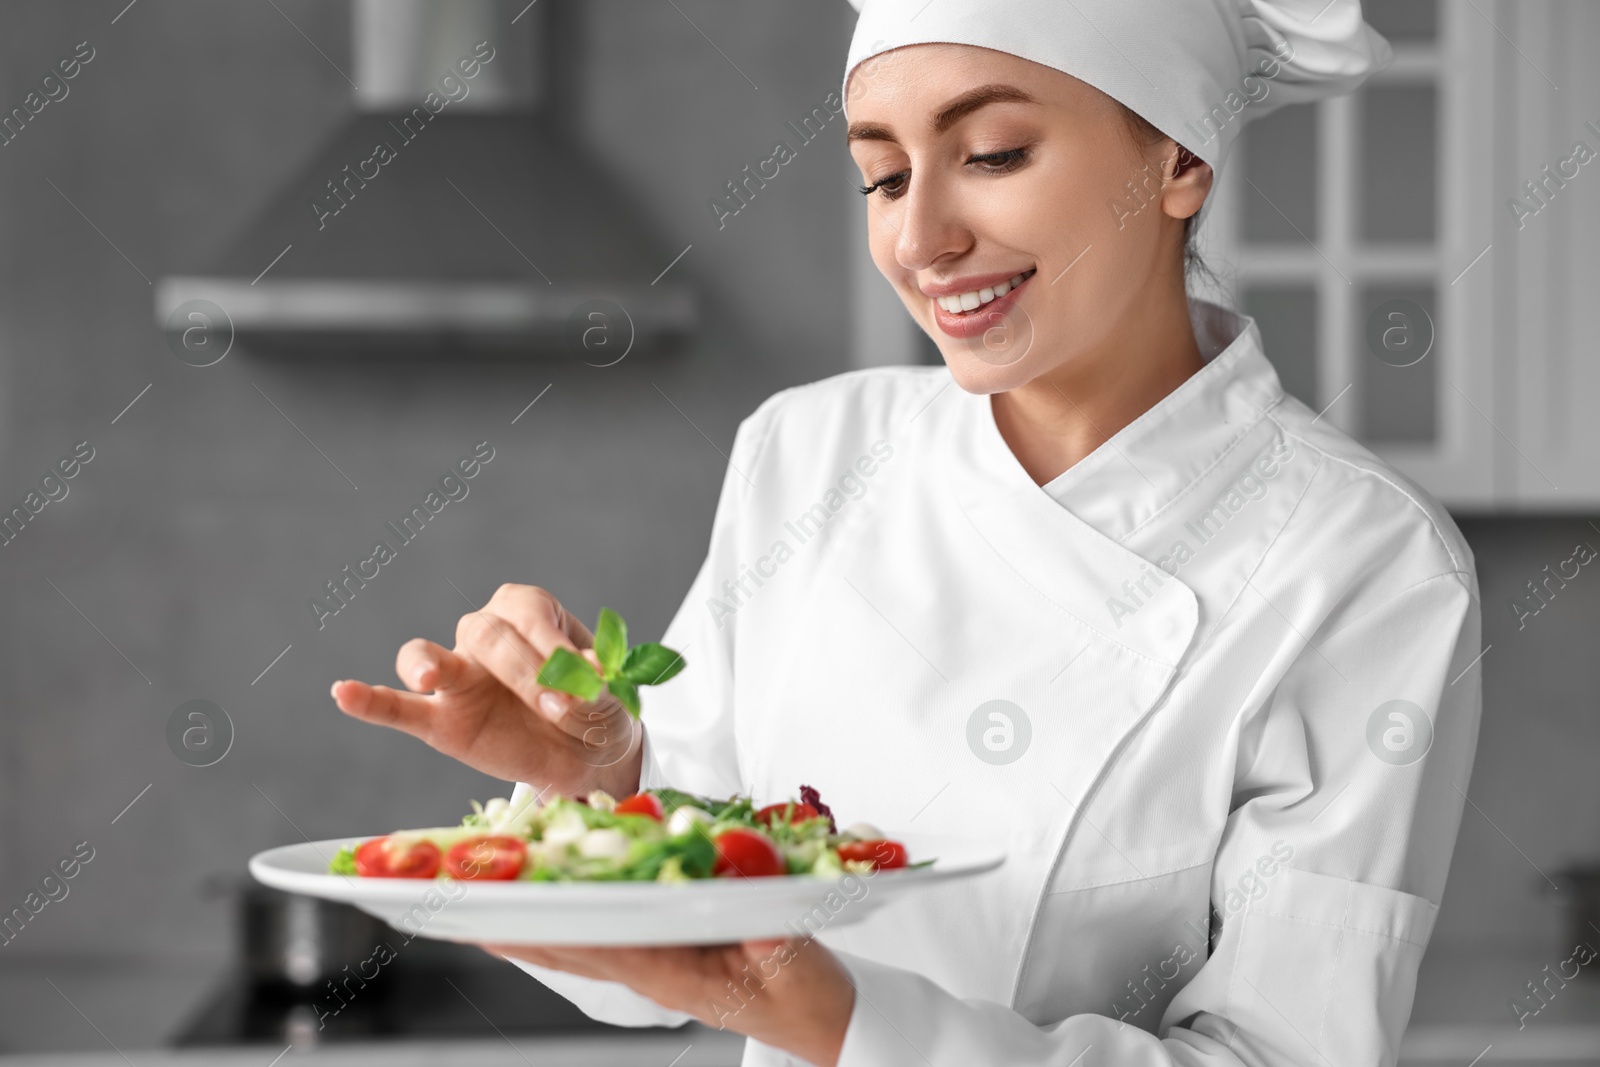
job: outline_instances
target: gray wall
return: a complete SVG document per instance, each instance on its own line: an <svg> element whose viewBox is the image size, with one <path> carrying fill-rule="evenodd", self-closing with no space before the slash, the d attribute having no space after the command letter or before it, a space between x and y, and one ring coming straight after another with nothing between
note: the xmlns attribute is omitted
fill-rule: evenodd
<svg viewBox="0 0 1600 1067"><path fill-rule="evenodd" d="M89 839L97 853L70 889L3 949L0 967L67 954L219 954L227 950L225 911L196 890L202 871L235 871L262 845L381 827L449 821L501 787L404 737L345 719L326 692L338 676L391 682L394 650L415 634L449 642L466 605L445 579L481 603L502 580L547 584L585 619L613 605L645 636L664 628L700 562L734 427L766 395L848 366L848 190L842 134L832 127L720 233L704 202L838 84L848 32L847 6L679 1L677 6L593 1L582 4L580 126L657 226L666 254L635 269L647 281L691 241L695 247L673 270L698 285L709 327L674 357L638 350L611 370L544 362L286 360L237 348L216 366L198 370L174 359L152 321L152 289L106 239L150 277L194 267L351 115L350 86L270 4L142 0L111 26L122 4L67 5L26 0L0 14L0 98L8 108L84 38L98 54L0 157L0 497L9 509L72 443L88 438L96 457L0 556L5 608L0 655L7 690L0 727L0 899L8 910L73 842ZM498 450L471 487L320 633L304 603L480 439ZM193 697L221 703L238 728L233 750L215 767L192 769L168 752L162 731L169 712ZM347 5L277 0L285 15L348 71ZM260 395L265 392L360 488L356 491ZM683 18L687 15L760 86L757 91ZM509 421L550 382L552 390L514 426ZM46 182L48 178L106 234L104 239ZM250 683L288 643L294 647L256 686ZM110 420L149 383L153 387L113 426ZM110 821L149 783L153 787L113 826Z"/></svg>
<svg viewBox="0 0 1600 1067"><path fill-rule="evenodd" d="M96 458L0 558L5 607L0 653L7 690L0 730L0 904L8 910L72 843L87 838L98 852L62 903L48 907L0 957L0 968L72 955L219 958L227 944L223 909L198 894L199 873L235 870L263 844L452 818L496 785L407 739L343 719L326 695L334 677L388 678L397 645L419 633L447 641L466 606L445 579L480 601L502 580L546 583L586 618L611 604L645 634L663 628L699 562L736 421L777 388L835 373L849 365L848 270L855 234L842 137L835 126L720 233L704 202L837 84L849 26L845 4L677 2L758 85L757 91L670 5L590 0L583 5L581 128L675 250L695 244L676 269L701 287L710 326L676 359L640 353L608 372L535 362L284 361L237 349L217 367L192 369L173 358L151 320L151 289L106 237L150 277L195 265L350 115L349 86L270 5L142 0L111 26L122 0L88 6L22 0L6 5L0 43L0 104L7 108L80 39L98 56L0 159L0 500L9 508L77 440L92 442ZM1543 870L1600 852L1596 631L1600 582L1583 576L1520 632L1507 603L1525 582L1599 533L1578 517L1465 521L1480 564L1484 594L1486 711L1475 776L1436 946L1558 949L1559 913L1538 891ZM304 602L474 442L486 437L498 450L463 502L453 505L348 608L318 633ZM185 767L167 751L162 726L175 705L200 696L224 705L239 731L233 751L213 768ZM277 0L285 13L338 62L349 54L345 5ZM256 391L268 394L360 487L356 492ZM514 427L509 420L549 382L554 388ZM104 233L100 236L47 182L53 180ZM294 648L254 687L250 681L290 642ZM152 388L114 426L110 421L148 383ZM110 821L147 783L152 787L114 826ZM660 398L659 384L697 426Z"/></svg>

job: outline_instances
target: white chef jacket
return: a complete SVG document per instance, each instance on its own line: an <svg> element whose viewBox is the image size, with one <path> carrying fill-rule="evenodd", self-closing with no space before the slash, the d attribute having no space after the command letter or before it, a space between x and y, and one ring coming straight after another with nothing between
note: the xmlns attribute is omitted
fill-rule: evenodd
<svg viewBox="0 0 1600 1067"><path fill-rule="evenodd" d="M858 990L839 1065L1244 1065L1362 1067L1395 1062L1456 839L1480 721L1480 620L1473 556L1450 517L1427 495L1282 391L1252 319L1197 300L1191 313L1206 365L1165 398L1047 486L1035 485L997 431L988 396L963 392L943 366L858 369L773 395L738 427L705 560L664 638L690 665L670 683L645 693L646 784L777 801L813 784L844 823L997 840L1009 856L996 872L907 895L858 924L822 930ZM630 1025L684 1022L624 987L524 966L597 1018ZM751 1041L745 1067L796 1062Z"/></svg>

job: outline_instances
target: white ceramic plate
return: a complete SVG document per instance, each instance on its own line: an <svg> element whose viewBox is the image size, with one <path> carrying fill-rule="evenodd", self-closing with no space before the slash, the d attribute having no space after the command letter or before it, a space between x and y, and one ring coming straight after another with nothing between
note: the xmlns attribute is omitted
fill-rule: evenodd
<svg viewBox="0 0 1600 1067"><path fill-rule="evenodd" d="M932 867L826 880L795 876L748 879L714 879L672 884L648 882L563 883L424 880L348 877L327 873L328 861L350 838L285 846L261 852L249 861L253 877L277 889L352 904L415 937L512 943L611 945L711 944L813 933L827 926L849 924L919 888L990 871L1004 862L998 846L918 834L889 835L907 846L911 862L934 858Z"/></svg>

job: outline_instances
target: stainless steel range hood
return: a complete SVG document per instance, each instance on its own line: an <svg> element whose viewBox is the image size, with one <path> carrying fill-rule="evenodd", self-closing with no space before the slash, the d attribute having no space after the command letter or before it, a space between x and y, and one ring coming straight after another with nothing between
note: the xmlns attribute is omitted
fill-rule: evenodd
<svg viewBox="0 0 1600 1067"><path fill-rule="evenodd" d="M352 0L355 116L201 270L159 279L154 308L158 324L187 301L207 300L223 308L238 334L389 348L403 340L499 346L535 352L570 340L579 316L599 299L621 306L636 338L688 332L696 322L695 294L679 279L660 277L678 252L650 240L648 224L554 114L551 72L568 57L550 32L563 16L546 0L527 6L502 0Z"/></svg>

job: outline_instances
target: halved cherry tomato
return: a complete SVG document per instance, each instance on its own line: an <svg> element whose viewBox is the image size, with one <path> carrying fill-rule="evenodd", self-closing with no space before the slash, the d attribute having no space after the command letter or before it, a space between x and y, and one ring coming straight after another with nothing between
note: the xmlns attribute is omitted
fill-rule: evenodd
<svg viewBox="0 0 1600 1067"><path fill-rule="evenodd" d="M355 851L355 865L357 874L364 877L381 877L426 879L436 877L440 868L440 851L433 843L424 840L406 844L388 837L381 837L367 841Z"/></svg>
<svg viewBox="0 0 1600 1067"><path fill-rule="evenodd" d="M445 857L444 865L447 873L454 878L466 880L512 880L521 872L526 858L526 844L520 839L506 834L465 839L452 846Z"/></svg>
<svg viewBox="0 0 1600 1067"><path fill-rule="evenodd" d="M618 802L614 809L615 813L622 814L643 814L659 822L664 818L664 809L659 799L650 793L637 793Z"/></svg>
<svg viewBox="0 0 1600 1067"><path fill-rule="evenodd" d="M770 827L775 820L782 820L785 811L792 806L787 803L779 803L766 806L758 810L754 816L755 821ZM809 803L802 802L793 804L788 820L792 824L820 817L818 810Z"/></svg>
<svg viewBox="0 0 1600 1067"><path fill-rule="evenodd" d="M774 844L760 832L743 829L730 829L715 837L716 856L712 874L717 877L761 877L782 875L788 872L782 855Z"/></svg>
<svg viewBox="0 0 1600 1067"><path fill-rule="evenodd" d="M895 869L907 866L908 860L907 850L901 843L887 840L850 841L840 845L838 849L841 860L864 862L871 862L877 869Z"/></svg>

